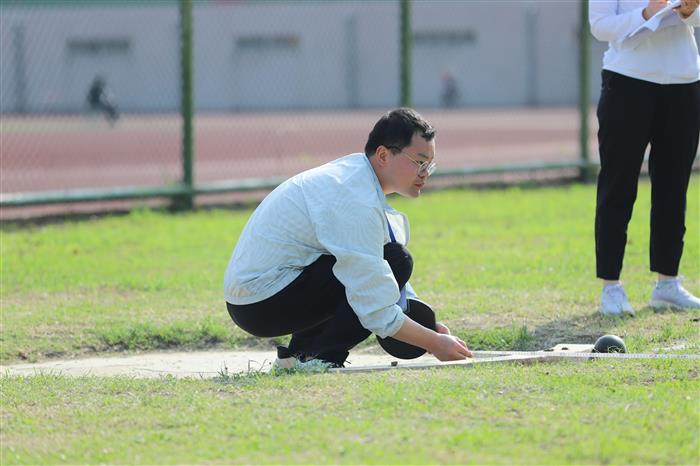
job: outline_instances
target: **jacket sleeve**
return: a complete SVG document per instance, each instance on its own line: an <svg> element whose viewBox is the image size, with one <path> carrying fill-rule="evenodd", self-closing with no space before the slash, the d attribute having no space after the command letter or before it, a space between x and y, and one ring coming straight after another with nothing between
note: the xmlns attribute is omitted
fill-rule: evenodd
<svg viewBox="0 0 700 466"><path fill-rule="evenodd" d="M337 259L332 272L344 286L348 301L364 328L382 337L392 336L399 330L405 318L401 308L396 304L400 297L400 293L389 264L383 259L384 231L386 226L382 210L369 205L349 201L343 196L339 196L334 200L314 204L323 206L309 211L319 243Z"/></svg>

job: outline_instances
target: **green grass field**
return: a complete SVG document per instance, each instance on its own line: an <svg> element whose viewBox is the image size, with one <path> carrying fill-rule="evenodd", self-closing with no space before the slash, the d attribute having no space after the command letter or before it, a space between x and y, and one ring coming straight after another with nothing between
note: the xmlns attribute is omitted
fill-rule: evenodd
<svg viewBox="0 0 700 466"><path fill-rule="evenodd" d="M2 463L359 463L696 464L700 463L700 390L698 361L600 361L496 366L375 374L224 375L214 380L65 378L50 374L33 378L1 376L0 459ZM606 332L623 336L630 352L662 351L700 353L700 312L654 312L646 307L655 277L648 270L649 184L643 180L630 229L623 280L638 317L621 319L600 317L596 311L600 285L594 276L593 227L595 188L591 186L495 190L455 190L430 193L415 201L396 199L391 204L408 214L412 224L410 248L416 261L412 283L423 299L433 304L443 321L474 349L531 350L562 343L590 343ZM253 339L234 327L223 305L222 278L226 263L250 211L213 210L174 215L143 210L126 215L40 226L3 225L0 239L2 328L0 358L2 364L132 350L272 347L274 341ZM686 243L681 267L687 289L700 293L700 179L695 177L689 190Z"/></svg>

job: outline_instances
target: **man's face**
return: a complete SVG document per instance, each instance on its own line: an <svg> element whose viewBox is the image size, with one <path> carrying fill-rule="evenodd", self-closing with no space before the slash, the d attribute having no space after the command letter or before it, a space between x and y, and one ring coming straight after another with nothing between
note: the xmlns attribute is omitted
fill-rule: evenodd
<svg viewBox="0 0 700 466"><path fill-rule="evenodd" d="M391 181L395 192L405 197L415 198L419 196L429 176L428 171L424 168L422 171L419 167L421 164L426 167L433 162L435 155L435 137L431 141L427 141L418 134L414 134L410 145L406 146L398 153L392 156L391 165Z"/></svg>

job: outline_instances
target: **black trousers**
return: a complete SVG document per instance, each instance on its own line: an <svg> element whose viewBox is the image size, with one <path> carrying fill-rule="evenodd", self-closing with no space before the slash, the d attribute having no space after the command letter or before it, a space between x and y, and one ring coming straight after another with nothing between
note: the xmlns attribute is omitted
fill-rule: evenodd
<svg viewBox="0 0 700 466"><path fill-rule="evenodd" d="M598 180L595 226L596 264L597 278L615 280L620 277L627 238L627 229L637 194L637 185L646 147L650 143L649 170L652 188L650 231L650 270L672 276L677 275L684 245L686 196L692 166L697 152L700 129L700 83L661 85L631 78L604 69L602 73L602 88L597 113L599 124L598 136L601 168Z"/></svg>
<svg viewBox="0 0 700 466"><path fill-rule="evenodd" d="M289 346L290 353L313 357L342 365L348 355L350 349L370 336L371 332L363 327L347 300L344 287L333 274L332 268L336 261L335 256L323 255L305 269L293 282L273 296L257 303L242 305L227 304L228 311L233 321L245 331L259 337L272 337L293 334ZM403 288L410 277L413 267L413 260L408 250L401 244L392 242L384 246L384 258L389 264L399 287Z"/></svg>

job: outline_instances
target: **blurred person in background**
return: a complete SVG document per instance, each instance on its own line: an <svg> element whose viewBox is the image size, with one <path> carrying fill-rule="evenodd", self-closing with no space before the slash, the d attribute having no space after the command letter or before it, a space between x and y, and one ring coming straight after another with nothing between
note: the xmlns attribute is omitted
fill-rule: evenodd
<svg viewBox="0 0 700 466"><path fill-rule="evenodd" d="M604 281L599 310L602 314L617 316L634 313L620 279L627 237L627 229L636 197L638 180L646 148L650 143L649 172L652 187L650 233L650 269L659 276L652 290L650 304L653 308L670 307L683 309L700 308L700 300L683 287L678 276L684 242L686 197L692 166L697 152L700 129L700 59L693 29L700 26L699 0L684 0L664 17L655 31L644 29L638 35L632 33L669 4L666 0L589 0L589 20L592 34L599 40L610 42L603 60L601 93L597 111L599 126L598 138L601 168L598 179L595 226L596 266L597 277Z"/></svg>
<svg viewBox="0 0 700 466"><path fill-rule="evenodd" d="M119 114L116 105L108 92L105 79L101 76L97 75L94 79L89 89L87 96L87 102L91 111L98 111L104 114L112 127L119 118Z"/></svg>
<svg viewBox="0 0 700 466"><path fill-rule="evenodd" d="M456 80L452 74L448 72L444 72L441 78L442 82L442 91L441 98L444 108L450 108L455 107L458 105L460 98L460 92Z"/></svg>
<svg viewBox="0 0 700 466"><path fill-rule="evenodd" d="M412 109L400 108L387 113L380 118L369 135L364 152L352 154L294 176L273 190L255 210L241 234L225 272L224 289L228 312L234 323L247 332L260 337L292 336L288 347L278 346L275 368L292 368L298 363L318 361L341 368L351 349L374 333L381 338L391 337L427 350L441 360L458 360L471 356L466 344L438 322L435 330L420 325L403 312L400 302L413 269L413 259L406 246L409 238L408 223L404 215L387 205L386 195L394 193L411 198L418 197L434 168L435 143L433 127Z"/></svg>

